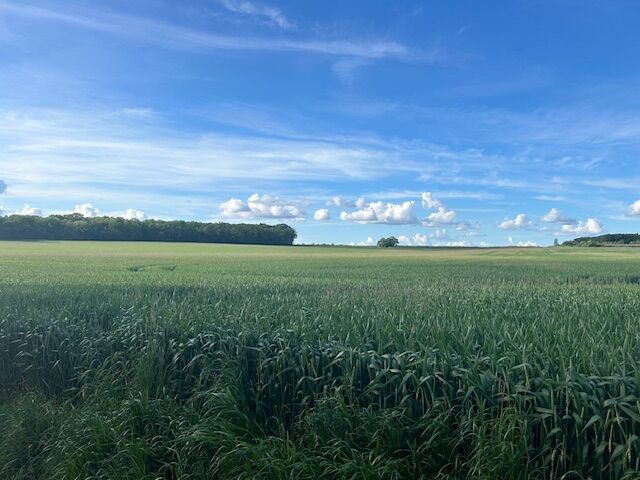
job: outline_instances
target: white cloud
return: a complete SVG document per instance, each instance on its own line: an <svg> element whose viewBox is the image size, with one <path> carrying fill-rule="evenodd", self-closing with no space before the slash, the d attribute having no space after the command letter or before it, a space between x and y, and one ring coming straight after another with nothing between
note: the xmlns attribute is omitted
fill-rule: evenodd
<svg viewBox="0 0 640 480"><path fill-rule="evenodd" d="M319 209L315 211L314 215L314 219L317 221L325 221L330 219L330 213L328 209Z"/></svg>
<svg viewBox="0 0 640 480"><path fill-rule="evenodd" d="M184 27L177 24L140 17L115 14L97 9L67 8L47 8L23 4L19 2L1 2L0 9L8 18L21 17L36 20L60 23L116 36L123 37L165 48L199 51L216 50L238 51L244 50L284 52L299 52L320 54L343 57L358 57L374 59L392 58L400 60L428 62L433 63L451 62L450 54L443 49L435 47L427 51L421 52L410 51L405 45L391 41L379 41L363 42L317 38L305 39L263 36L257 37L238 35L225 35ZM278 17L277 9L261 8L248 2L239 0L225 2L246 14L253 8L254 15L260 15L277 23L287 21L283 16Z"/></svg>
<svg viewBox="0 0 640 480"><path fill-rule="evenodd" d="M369 203L359 210L349 213L345 211L341 212L340 217L342 221L354 221L360 223L402 224L412 224L418 222L413 214L414 201L406 201L400 204L384 203L380 201Z"/></svg>
<svg viewBox="0 0 640 480"><path fill-rule="evenodd" d="M326 206L332 206L346 208L351 208L356 207L360 209L364 208L366 202L364 198L358 198L355 202L351 200L338 196L335 196L326 202Z"/></svg>
<svg viewBox="0 0 640 480"><path fill-rule="evenodd" d="M345 83L350 83L354 81L357 75L357 71L361 68L366 66L370 63L369 59L358 57L344 57L335 62L332 66L332 72Z"/></svg>
<svg viewBox="0 0 640 480"><path fill-rule="evenodd" d="M516 243L514 242L513 238L509 235L508 240L509 244L514 246L523 247L536 247L538 246L537 242L528 240L526 241L520 241Z"/></svg>
<svg viewBox="0 0 640 480"><path fill-rule="evenodd" d="M433 197L432 193L430 192L423 192L421 196L422 198L422 205L425 209L442 208L443 206L442 202Z"/></svg>
<svg viewBox="0 0 640 480"><path fill-rule="evenodd" d="M500 223L499 228L504 230L515 229L525 229L531 227L533 224L528 218L526 214L519 214L513 219L506 218Z"/></svg>
<svg viewBox="0 0 640 480"><path fill-rule="evenodd" d="M436 229L434 235L433 233L432 238L443 240L449 238L448 233L446 229Z"/></svg>
<svg viewBox="0 0 640 480"><path fill-rule="evenodd" d="M339 196L335 196L326 202L327 207L328 206L335 206L339 207L344 206L348 206L343 204L344 200Z"/></svg>
<svg viewBox="0 0 640 480"><path fill-rule="evenodd" d="M123 114L135 117L146 118L150 118L157 114L153 109L147 108L125 108L121 110Z"/></svg>
<svg viewBox="0 0 640 480"><path fill-rule="evenodd" d="M7 187L6 183L2 180L0 180L0 194L4 193L6 191Z"/></svg>
<svg viewBox="0 0 640 480"><path fill-rule="evenodd" d="M242 216L244 215L249 216L251 212L247 204L243 200L232 198L227 201L221 204L220 208L225 216Z"/></svg>
<svg viewBox="0 0 640 480"><path fill-rule="evenodd" d="M542 218L543 221L549 223L571 224L575 224L576 222L574 219L567 217L560 212L557 208L551 208L551 210L545 214Z"/></svg>
<svg viewBox="0 0 640 480"><path fill-rule="evenodd" d="M479 229L481 228L481 224L477 221L459 221L454 223L451 225L455 226L455 230L460 231L462 231L470 229ZM472 235L472 233L471 232L466 235Z"/></svg>
<svg viewBox="0 0 640 480"><path fill-rule="evenodd" d="M604 227L599 220L593 218L589 218L585 221L579 221L575 224L568 224L562 225L561 230L559 233L564 234L594 235L600 234L604 231Z"/></svg>
<svg viewBox="0 0 640 480"><path fill-rule="evenodd" d="M630 216L640 216L640 200L637 200L628 207L627 215Z"/></svg>
<svg viewBox="0 0 640 480"><path fill-rule="evenodd" d="M439 208L436 212L429 214L426 219L425 225L432 226L451 224L455 220L456 214L453 210L447 210L443 208Z"/></svg>
<svg viewBox="0 0 640 480"><path fill-rule="evenodd" d="M468 241L464 240L451 240L453 241L441 242L433 243L432 246L439 247L468 247L473 245Z"/></svg>
<svg viewBox="0 0 640 480"><path fill-rule="evenodd" d="M567 198L563 196L545 195L537 195L535 198L539 200L548 201L567 201Z"/></svg>
<svg viewBox="0 0 640 480"><path fill-rule="evenodd" d="M538 246L537 242L529 240L527 241L522 241L518 242L517 246L522 247L538 247Z"/></svg>
<svg viewBox="0 0 640 480"><path fill-rule="evenodd" d="M41 209L32 207L28 204L25 203L24 207L21 209L15 212L18 215L41 216L43 214L42 213Z"/></svg>
<svg viewBox="0 0 640 480"><path fill-rule="evenodd" d="M143 221L147 219L146 214L142 211L134 209L127 209L123 216L123 218L127 219L128 220L136 220Z"/></svg>
<svg viewBox="0 0 640 480"><path fill-rule="evenodd" d="M423 223L423 225L430 227L452 224L456 217L456 212L447 208L442 202L434 197L431 192L423 192L421 196L423 209L436 209L436 211L429 214Z"/></svg>
<svg viewBox="0 0 640 480"><path fill-rule="evenodd" d="M238 199L232 198L227 201L220 204L220 210L225 217L243 218L247 219L252 218L293 219L300 220L304 219L304 213L296 206L285 202L268 194L260 195L256 193L250 196L246 202Z"/></svg>
<svg viewBox="0 0 640 480"><path fill-rule="evenodd" d="M73 213L77 214L81 214L83 216L88 218L95 217L99 214L99 210L89 203L78 205L75 206Z"/></svg>
<svg viewBox="0 0 640 480"><path fill-rule="evenodd" d="M242 0L220 0L220 3L229 11L239 14L255 16L264 18L269 23L276 25L282 28L291 28L292 25L282 12L277 8Z"/></svg>
<svg viewBox="0 0 640 480"><path fill-rule="evenodd" d="M428 241L428 235L420 233L417 233L410 237L403 235L398 236L398 240L400 245L407 246L427 246L429 242Z"/></svg>
<svg viewBox="0 0 640 480"><path fill-rule="evenodd" d="M349 245L352 246L372 246L376 245L376 241L370 236L368 236L367 240L363 242L350 242Z"/></svg>

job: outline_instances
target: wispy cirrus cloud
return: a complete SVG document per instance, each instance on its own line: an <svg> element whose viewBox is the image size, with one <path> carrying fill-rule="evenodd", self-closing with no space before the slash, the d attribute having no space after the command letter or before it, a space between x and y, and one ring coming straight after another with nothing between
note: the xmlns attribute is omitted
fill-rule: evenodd
<svg viewBox="0 0 640 480"><path fill-rule="evenodd" d="M324 180L366 180L404 172L416 171L418 165L399 146L381 145L367 137L333 137L329 135L279 136L211 132L202 134L179 134L161 123L149 124L118 110L100 111L27 110L0 115L0 169L16 194L29 197L28 184L36 194L58 184L63 194L70 183L81 189L83 184L108 184L121 190L147 188L165 191L185 189L195 192L233 181L245 183L271 181L285 182Z"/></svg>
<svg viewBox="0 0 640 480"><path fill-rule="evenodd" d="M280 9L264 4L243 0L219 0L219 3L226 9L236 14L257 18L261 19L267 23L277 26L284 29L288 29L293 27L293 23L288 19Z"/></svg>
<svg viewBox="0 0 640 480"><path fill-rule="evenodd" d="M0 3L0 15L10 18L21 18L36 21L56 22L118 36L165 48L202 51L211 50L243 50L311 53L343 57L355 57L367 59L390 59L425 62L445 62L449 60L449 53L440 48L426 51L415 51L398 42L382 40L361 41L349 39L297 38L239 36L216 34L159 20L112 13L105 10L77 8L61 8L55 9L15 2ZM230 5L244 5L247 10L247 2L231 2Z"/></svg>

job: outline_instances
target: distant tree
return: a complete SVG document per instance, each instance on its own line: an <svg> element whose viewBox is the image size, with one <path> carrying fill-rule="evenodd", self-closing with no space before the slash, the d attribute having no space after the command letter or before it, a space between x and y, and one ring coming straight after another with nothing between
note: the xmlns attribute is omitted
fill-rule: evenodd
<svg viewBox="0 0 640 480"><path fill-rule="evenodd" d="M634 233L625 233L621 234L605 234L593 237L580 237L573 240L565 241L563 245L568 246L591 247L595 247L611 245L640 245L640 234Z"/></svg>
<svg viewBox="0 0 640 480"><path fill-rule="evenodd" d="M152 241L175 242L257 244L274 245L291 245L297 236L296 230L285 224L274 225L258 224L231 224L220 222L215 223L149 220L141 221L110 217L101 217L87 218L79 214L67 214L42 217L15 215L0 217L0 240L99 240L122 241Z"/></svg>
<svg viewBox="0 0 640 480"><path fill-rule="evenodd" d="M398 239L396 237L392 236L390 237L384 237L378 240L377 245L379 247L383 248L396 247L399 243Z"/></svg>
<svg viewBox="0 0 640 480"><path fill-rule="evenodd" d="M557 238L555 239L554 240L554 245L553 243L554 247L555 247L559 246L559 242Z"/></svg>

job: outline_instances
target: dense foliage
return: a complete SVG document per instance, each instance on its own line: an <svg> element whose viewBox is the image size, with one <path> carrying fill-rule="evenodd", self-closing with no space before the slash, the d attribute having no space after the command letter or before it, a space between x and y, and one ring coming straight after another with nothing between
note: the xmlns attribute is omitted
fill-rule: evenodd
<svg viewBox="0 0 640 480"><path fill-rule="evenodd" d="M625 234L607 234L591 237L582 237L572 240L563 242L563 246L600 246L623 245L640 245L640 234L632 234L629 233Z"/></svg>
<svg viewBox="0 0 640 480"><path fill-rule="evenodd" d="M634 249L483 249L479 250L304 248L176 244L2 243L0 259L0 478L5 479L441 479L637 479L640 462L640 252Z"/></svg>
<svg viewBox="0 0 640 480"><path fill-rule="evenodd" d="M0 240L98 240L121 241L148 241L214 243L281 245L291 245L297 236L295 230L288 225L244 224L214 223L150 220L141 221L112 217L101 217L87 218L78 214L54 215L46 217L15 215L0 217Z"/></svg>
<svg viewBox="0 0 640 480"><path fill-rule="evenodd" d="M389 237L384 237L379 239L377 243L377 246L383 248L395 247L399 244L399 240L396 237L393 236Z"/></svg>

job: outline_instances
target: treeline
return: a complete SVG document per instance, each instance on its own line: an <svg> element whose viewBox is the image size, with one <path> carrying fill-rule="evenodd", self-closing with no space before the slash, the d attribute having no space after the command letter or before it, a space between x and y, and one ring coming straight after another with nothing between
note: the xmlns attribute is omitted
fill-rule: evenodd
<svg viewBox="0 0 640 480"><path fill-rule="evenodd" d="M143 221L112 217L101 217L87 218L79 214L53 215L46 217L15 215L0 217L0 240L81 240L182 242L281 245L291 245L297 236L296 231L290 226L283 224L276 225L256 224L202 223L204 222L148 220Z"/></svg>
<svg viewBox="0 0 640 480"><path fill-rule="evenodd" d="M640 245L640 234L622 233L624 234L608 234L592 237L582 237L572 240L563 242L562 246L597 246L620 245Z"/></svg>

